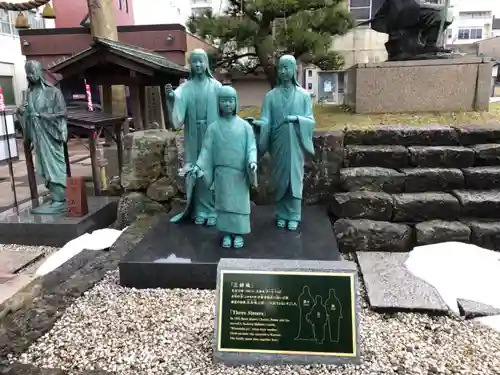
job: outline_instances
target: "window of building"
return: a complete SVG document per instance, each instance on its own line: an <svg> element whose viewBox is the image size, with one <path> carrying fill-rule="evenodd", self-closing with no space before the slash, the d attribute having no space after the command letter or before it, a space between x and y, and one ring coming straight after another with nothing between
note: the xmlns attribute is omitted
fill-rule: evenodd
<svg viewBox="0 0 500 375"><path fill-rule="evenodd" d="M308 77L312 77L312 70L308 70Z"/></svg>
<svg viewBox="0 0 500 375"><path fill-rule="evenodd" d="M366 21L370 19L371 19L372 4L372 0L349 0L349 9L357 21Z"/></svg>
<svg viewBox="0 0 500 375"><path fill-rule="evenodd" d="M0 86L2 89L5 105L16 105L15 98L13 83L13 78L10 76L0 76Z"/></svg>
<svg viewBox="0 0 500 375"><path fill-rule="evenodd" d="M122 10L122 0L117 0L118 4L117 2L118 8L120 10Z"/></svg>
<svg viewBox="0 0 500 375"><path fill-rule="evenodd" d="M4 10L0 10L0 33L5 34L11 35L15 35L13 29L13 27L10 16L8 11Z"/></svg>
<svg viewBox="0 0 500 375"><path fill-rule="evenodd" d="M126 13L129 13L129 7L128 0L124 0L125 4L125 9Z"/></svg>
<svg viewBox="0 0 500 375"><path fill-rule="evenodd" d="M309 82L308 85L308 90L312 90L313 88L313 84Z"/></svg>
<svg viewBox="0 0 500 375"><path fill-rule="evenodd" d="M458 32L458 39L462 40L477 39L482 39L483 29L481 28L460 28Z"/></svg>
<svg viewBox="0 0 500 375"><path fill-rule="evenodd" d="M29 24L31 29L44 29L45 27L45 19L39 14L38 14L34 11L28 11L27 13Z"/></svg>

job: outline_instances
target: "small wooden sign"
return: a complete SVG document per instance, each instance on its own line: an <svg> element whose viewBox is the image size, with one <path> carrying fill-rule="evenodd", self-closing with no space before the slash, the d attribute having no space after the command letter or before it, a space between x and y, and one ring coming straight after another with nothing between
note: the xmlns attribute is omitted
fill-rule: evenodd
<svg viewBox="0 0 500 375"><path fill-rule="evenodd" d="M68 177L67 180L66 198L67 200L67 217L80 217L84 216L88 214L88 206L87 197L85 193L85 181L83 177Z"/></svg>
<svg viewBox="0 0 500 375"><path fill-rule="evenodd" d="M330 364L359 363L359 337L357 316L356 291L357 276L355 266L346 268L346 262L315 262L318 268L314 270L310 270L312 262L304 262L304 270L294 269L301 262L296 262L286 269L281 261L271 267L264 264L256 265L256 261L239 259L230 264L230 259L222 259L223 268L219 262L218 275L216 341L215 356L217 360L229 363L236 363L244 358L245 363L261 363L274 364L273 358L281 363L296 364L319 363Z"/></svg>

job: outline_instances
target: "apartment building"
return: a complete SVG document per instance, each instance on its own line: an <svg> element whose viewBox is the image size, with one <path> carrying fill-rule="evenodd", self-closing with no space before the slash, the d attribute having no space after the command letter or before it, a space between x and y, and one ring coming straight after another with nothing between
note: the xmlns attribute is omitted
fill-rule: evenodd
<svg viewBox="0 0 500 375"><path fill-rule="evenodd" d="M18 31L15 27L15 21L18 14L14 12L9 12L0 9L0 45L2 49L0 56L0 85L2 89L6 106L15 106L20 104L22 99L22 91L26 89L27 85L24 71L24 67L26 59L22 54ZM54 20L46 20L42 18L39 9L38 13L34 11L24 12L28 19L29 24L32 29L41 29L54 27Z"/></svg>

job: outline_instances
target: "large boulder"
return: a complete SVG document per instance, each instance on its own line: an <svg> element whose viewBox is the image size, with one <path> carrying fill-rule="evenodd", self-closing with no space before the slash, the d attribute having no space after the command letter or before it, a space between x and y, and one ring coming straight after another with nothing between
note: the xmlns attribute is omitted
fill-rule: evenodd
<svg viewBox="0 0 500 375"><path fill-rule="evenodd" d="M121 184L125 191L144 190L153 182L166 175L164 155L166 146L175 142L176 134L167 130L155 129L134 132L126 135L123 140L124 150L124 163L122 169L121 180ZM171 169L167 173L173 173Z"/></svg>
<svg viewBox="0 0 500 375"><path fill-rule="evenodd" d="M144 216L153 216L159 213L164 213L169 211L169 206L153 201L144 194L140 192L131 192L129 193L125 193L120 199L118 206L117 220L115 225L117 229L122 229L130 225L138 219Z"/></svg>
<svg viewBox="0 0 500 375"><path fill-rule="evenodd" d="M172 200L176 196L177 192L177 188L175 182L170 179L171 178L163 177L158 180L152 183L148 188L146 193L147 197L154 201L161 202L167 202Z"/></svg>

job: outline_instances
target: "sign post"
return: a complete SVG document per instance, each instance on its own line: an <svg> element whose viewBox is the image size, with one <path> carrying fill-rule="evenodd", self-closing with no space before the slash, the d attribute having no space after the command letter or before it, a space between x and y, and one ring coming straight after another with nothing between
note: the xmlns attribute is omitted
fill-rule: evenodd
<svg viewBox="0 0 500 375"><path fill-rule="evenodd" d="M338 364L359 362L359 335L357 313L357 276L356 265L350 262L320 261L304 261L237 259L221 259L218 270L215 359L231 365L240 364Z"/></svg>

